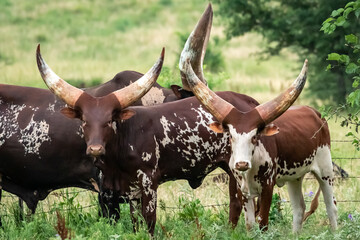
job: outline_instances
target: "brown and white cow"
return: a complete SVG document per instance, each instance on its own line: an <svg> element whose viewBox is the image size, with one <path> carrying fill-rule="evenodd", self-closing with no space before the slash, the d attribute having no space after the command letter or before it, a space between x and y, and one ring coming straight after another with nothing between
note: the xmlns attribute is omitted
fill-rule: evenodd
<svg viewBox="0 0 360 240"><path fill-rule="evenodd" d="M305 83L307 68L307 59L305 62L302 71L291 87L276 98L270 101L260 105L249 111L243 111L213 92L202 83L195 74L185 57L180 67L187 79L190 87L195 95L217 120L209 126L216 132L226 132L230 134L231 155L229 165L240 185L243 197L247 228L251 228L255 222L254 197L260 197L260 211L258 217L261 228L267 228L272 195L275 184L281 187L287 182L293 210L293 229L296 233L301 229L305 208L301 187L305 173L312 172L316 177L323 193L331 226L334 230L337 225L337 213L336 204L333 194L333 169L330 151L330 137L328 127L325 121L316 110L306 106L293 107L286 111L298 97Z"/></svg>

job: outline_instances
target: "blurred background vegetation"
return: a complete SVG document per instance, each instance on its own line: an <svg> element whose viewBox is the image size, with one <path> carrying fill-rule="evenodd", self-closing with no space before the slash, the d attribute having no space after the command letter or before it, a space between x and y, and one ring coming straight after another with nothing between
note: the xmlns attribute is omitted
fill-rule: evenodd
<svg viewBox="0 0 360 240"><path fill-rule="evenodd" d="M140 1L84 1L73 0L63 1L47 1L1 0L0 8L0 82L4 83L45 88L36 67L35 54L36 45L40 42L43 57L55 72L70 83L85 86L110 80L115 74L123 70L133 70L145 73L157 59L162 47L166 47L165 65L159 83L166 87L171 84L181 84L177 64L184 40L191 31L207 5L207 1L154 0ZM300 59L294 54L285 50L282 54L260 61L255 54L267 46L260 34L252 33L226 41L222 19L217 10L219 5L214 5L214 22L205 64L206 75L211 86L216 90L231 90L251 95L260 101L266 101L292 82L300 70L304 59Z"/></svg>

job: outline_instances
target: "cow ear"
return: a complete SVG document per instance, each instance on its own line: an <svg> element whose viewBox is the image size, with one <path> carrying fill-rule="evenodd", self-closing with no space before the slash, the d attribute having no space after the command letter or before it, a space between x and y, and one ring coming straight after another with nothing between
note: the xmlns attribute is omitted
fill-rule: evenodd
<svg viewBox="0 0 360 240"><path fill-rule="evenodd" d="M215 132L218 133L222 133L224 132L224 128L223 128L222 124L221 124L218 122L214 122L210 124L209 127L211 129Z"/></svg>
<svg viewBox="0 0 360 240"><path fill-rule="evenodd" d="M181 99L182 98L181 95L180 91L181 87L177 85L171 85L171 88L173 92L178 99Z"/></svg>
<svg viewBox="0 0 360 240"><path fill-rule="evenodd" d="M67 107L63 108L60 111L63 115L67 117L72 119L75 118L79 118L80 120L81 116L81 115L80 111Z"/></svg>
<svg viewBox="0 0 360 240"><path fill-rule="evenodd" d="M193 96L195 95L190 91L184 90L184 89L177 85L171 85L171 88L173 92L178 99L181 99Z"/></svg>
<svg viewBox="0 0 360 240"><path fill-rule="evenodd" d="M125 120L129 119L135 115L137 113L133 110L129 109L125 109L121 111L116 117L120 120Z"/></svg>
<svg viewBox="0 0 360 240"><path fill-rule="evenodd" d="M266 136L271 136L275 135L279 133L279 129L276 125L272 124L265 126L265 128L261 131L261 135Z"/></svg>

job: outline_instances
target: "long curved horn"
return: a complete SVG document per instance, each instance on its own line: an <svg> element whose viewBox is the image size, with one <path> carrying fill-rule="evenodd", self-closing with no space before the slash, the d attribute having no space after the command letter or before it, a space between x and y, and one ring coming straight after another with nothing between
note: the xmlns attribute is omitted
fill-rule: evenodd
<svg viewBox="0 0 360 240"><path fill-rule="evenodd" d="M207 86L207 83L203 74L203 62L205 55L207 46L209 39L212 23L213 13L212 9L212 5L209 3L208 7L204 12L201 18L188 38L184 46L184 48L181 54L179 64L179 69L183 69L184 62L188 59L190 59L191 64L194 71L200 80ZM190 91L190 87L188 86L188 82L185 75L180 71L182 80L183 89Z"/></svg>
<svg viewBox="0 0 360 240"><path fill-rule="evenodd" d="M40 52L40 44L38 44L36 55L37 63L39 71L45 83L48 87L54 94L60 98L67 104L72 107L74 107L76 102L83 93L84 91L73 86L69 84L53 72L43 59Z"/></svg>
<svg viewBox="0 0 360 240"><path fill-rule="evenodd" d="M202 82L200 80L195 73L190 63L189 59L184 62L184 66L183 73L186 77L188 81L189 86L191 90L198 99L208 110L221 124L225 118L228 114L234 107L234 106L223 99L217 95L211 90Z"/></svg>
<svg viewBox="0 0 360 240"><path fill-rule="evenodd" d="M308 64L308 60L306 59L299 75L290 87L273 100L269 101L258 106L256 108L263 121L267 124L273 121L287 110L295 101L298 97L302 90L305 84L307 76Z"/></svg>
<svg viewBox="0 0 360 240"><path fill-rule="evenodd" d="M112 93L113 94L115 95L119 102L122 108L125 108L133 103L139 99L148 92L156 81L161 71L164 59L165 49L166 48L163 48L161 54L161 55L158 60L148 72L135 82L128 86Z"/></svg>

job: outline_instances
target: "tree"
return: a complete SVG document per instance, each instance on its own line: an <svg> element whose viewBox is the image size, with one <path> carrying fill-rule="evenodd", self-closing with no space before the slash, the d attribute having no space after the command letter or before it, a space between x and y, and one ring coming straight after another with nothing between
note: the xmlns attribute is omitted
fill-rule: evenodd
<svg viewBox="0 0 360 240"><path fill-rule="evenodd" d="M335 113L342 118L342 125L347 126L354 127L355 132L350 131L347 135L353 137L353 144L360 152L360 137L358 136L360 124L359 114L360 110L360 43L358 33L357 31L344 32L346 33L342 36L345 39L347 52L343 54L339 54L337 51L329 54L327 59L330 63L327 68L328 70L339 69L347 74L353 81L352 85L353 89L346 98L346 103L335 110ZM351 25L359 21L360 13L360 0L348 2L345 6L332 11L331 16L324 21L321 29L326 34L332 35L336 33L349 23ZM345 116L341 115L344 109L347 114Z"/></svg>
<svg viewBox="0 0 360 240"><path fill-rule="evenodd" d="M267 45L264 53L270 55L278 54L282 49L291 47L300 57L302 62L303 58L308 58L311 65L309 75L309 86L312 96L325 100L332 100L336 102L344 102L347 95L352 89L352 78L338 69L332 69L332 72L325 72L327 54L331 51L335 51L340 54L345 54L347 51L343 37L345 32L355 32L359 27L359 22L344 22L342 28L330 35L325 36L319 31L323 22L329 15L333 9L337 9L345 5L349 1L343 0L304 0L300 1L294 0L215 0L219 5L219 10L220 14L223 18L226 29L226 33L229 38L241 35L251 31L259 32L267 42Z"/></svg>

